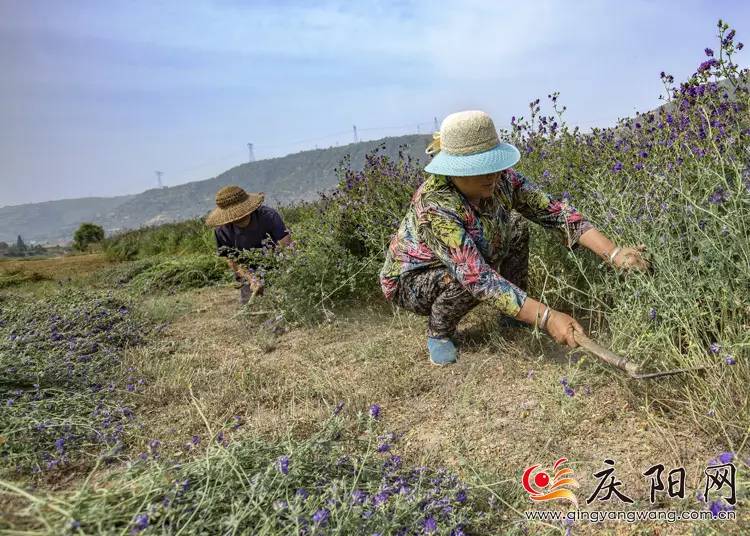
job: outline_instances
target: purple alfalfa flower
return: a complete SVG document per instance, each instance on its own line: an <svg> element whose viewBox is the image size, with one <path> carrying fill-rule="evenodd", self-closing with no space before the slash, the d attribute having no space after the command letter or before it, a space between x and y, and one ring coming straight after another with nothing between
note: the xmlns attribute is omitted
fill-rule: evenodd
<svg viewBox="0 0 750 536"><path fill-rule="evenodd" d="M618 172L623 169L623 163L619 161L616 161L612 168L612 171L617 172Z"/></svg>
<svg viewBox="0 0 750 536"><path fill-rule="evenodd" d="M378 493L372 497L371 502L374 507L379 506L383 504L388 500L390 496L389 492L384 490Z"/></svg>
<svg viewBox="0 0 750 536"><path fill-rule="evenodd" d="M643 164L639 162L638 162L634 164L634 169L639 171L643 169Z"/></svg>
<svg viewBox="0 0 750 536"><path fill-rule="evenodd" d="M575 391L569 386L568 385L564 386L564 394L569 397L573 397L575 395Z"/></svg>
<svg viewBox="0 0 750 536"><path fill-rule="evenodd" d="M716 342L712 342L709 347L709 349L710 353L714 354L718 354L720 350L721 346Z"/></svg>
<svg viewBox="0 0 750 536"><path fill-rule="evenodd" d="M729 199L729 195L723 188L719 187L708 197L709 203L719 205L723 203Z"/></svg>
<svg viewBox="0 0 750 536"><path fill-rule="evenodd" d="M236 416L232 417L235 419L235 423L231 428L231 430L235 431L236 430L243 425L243 421L241 416L236 415Z"/></svg>
<svg viewBox="0 0 750 536"><path fill-rule="evenodd" d="M185 493L185 492L189 490L190 486L190 479L188 478L186 479L180 483L180 489L178 490L178 494L180 495Z"/></svg>
<svg viewBox="0 0 750 536"><path fill-rule="evenodd" d="M342 410L344 406L344 401L342 400L343 401L339 401L333 411L333 415L335 416L339 415Z"/></svg>
<svg viewBox="0 0 750 536"><path fill-rule="evenodd" d="M296 491L296 495L300 497L303 501L307 499L309 495L308 491L304 488L298 488Z"/></svg>
<svg viewBox="0 0 750 536"><path fill-rule="evenodd" d="M437 521L431 516L422 521L422 527L425 534L429 534L434 533L437 529Z"/></svg>
<svg viewBox="0 0 750 536"><path fill-rule="evenodd" d="M731 462L734 458L734 453L732 452L722 452L717 458L718 462L722 463L723 464L727 464Z"/></svg>
<svg viewBox="0 0 750 536"><path fill-rule="evenodd" d="M312 517L313 522L319 525L325 525L330 517L330 511L326 507L315 512Z"/></svg>
<svg viewBox="0 0 750 536"><path fill-rule="evenodd" d="M736 50L742 50L744 48L744 44L741 42L739 42L736 46Z"/></svg>
<svg viewBox="0 0 750 536"><path fill-rule="evenodd" d="M574 522L574 518L566 516L565 520L564 520L563 524L565 527L565 536L571 536L572 532L572 526Z"/></svg>
<svg viewBox="0 0 750 536"><path fill-rule="evenodd" d="M567 377L562 377L559 383L564 386L568 385L568 381Z"/></svg>
<svg viewBox="0 0 750 536"><path fill-rule="evenodd" d="M709 59L709 60L702 62L698 68L698 72L702 73L706 71L707 71L713 67L718 65L718 61L714 58Z"/></svg>
<svg viewBox="0 0 750 536"><path fill-rule="evenodd" d="M463 529L463 526L459 524L454 528L450 531L450 536L466 536L466 534Z"/></svg>
<svg viewBox="0 0 750 536"><path fill-rule="evenodd" d="M657 312L655 308L653 307L651 307L648 314L651 321L655 321L657 317Z"/></svg>
<svg viewBox="0 0 750 536"><path fill-rule="evenodd" d="M136 534L143 531L148 527L149 523L149 519L147 514L143 513L135 516L133 522L133 526L131 530L131 534Z"/></svg>
<svg viewBox="0 0 750 536"><path fill-rule="evenodd" d="M221 432L218 432L215 439L217 443L221 444L224 442L225 436L224 431L219 431Z"/></svg>
<svg viewBox="0 0 750 536"><path fill-rule="evenodd" d="M58 453L62 454L64 453L64 449L65 439L61 437L62 438L58 438L55 442L55 449L56 449Z"/></svg>
<svg viewBox="0 0 750 536"><path fill-rule="evenodd" d="M705 51L706 56L711 57L715 56L713 50L709 48L705 48L704 53Z"/></svg>
<svg viewBox="0 0 750 536"><path fill-rule="evenodd" d="M370 417L376 420L380 417L381 409L380 405L376 404L372 404L369 409L369 413Z"/></svg>
<svg viewBox="0 0 750 536"><path fill-rule="evenodd" d="M385 472L395 471L401 468L402 460L400 456L396 455L391 455L390 458L383 463L383 468Z"/></svg>
<svg viewBox="0 0 750 536"><path fill-rule="evenodd" d="M10 407L11 406L15 403L15 399L11 398L10 398L6 400L6 405Z"/></svg>
<svg viewBox="0 0 750 536"><path fill-rule="evenodd" d="M351 493L352 497L352 504L359 505L364 504L364 501L365 503L367 497L367 493L361 490L358 489Z"/></svg>
<svg viewBox="0 0 750 536"><path fill-rule="evenodd" d="M561 195L562 200L568 202L571 200L571 196L569 192L567 191L563 191Z"/></svg>
<svg viewBox="0 0 750 536"><path fill-rule="evenodd" d="M289 462L290 460L288 456L282 456L277 459L277 467L280 473L287 475L289 471Z"/></svg>
<svg viewBox="0 0 750 536"><path fill-rule="evenodd" d="M725 361L727 365L735 365L736 363L736 361L733 356L732 356L728 354L725 357Z"/></svg>
<svg viewBox="0 0 750 536"><path fill-rule="evenodd" d="M456 493L455 500L456 502L461 503L465 503L467 500L467 492L465 489L461 489Z"/></svg>
<svg viewBox="0 0 750 536"><path fill-rule="evenodd" d="M378 445L377 449L376 449L378 453L383 453L388 452L391 448L391 446L387 443L383 443L379 445Z"/></svg>
<svg viewBox="0 0 750 536"><path fill-rule="evenodd" d="M733 511L733 506L726 504L720 499L710 502L709 508L714 518L718 517L720 512L727 511Z"/></svg>

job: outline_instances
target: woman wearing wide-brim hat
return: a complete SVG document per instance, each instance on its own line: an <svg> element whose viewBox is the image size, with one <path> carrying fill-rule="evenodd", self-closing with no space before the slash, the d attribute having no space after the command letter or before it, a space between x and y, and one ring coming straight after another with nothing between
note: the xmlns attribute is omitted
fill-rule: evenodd
<svg viewBox="0 0 750 536"><path fill-rule="evenodd" d="M520 160L520 152L512 144L500 142L491 116L481 111L463 111L447 116L426 152L435 156L425 168L429 175L415 193L397 232L392 238L380 276L381 287L386 297L400 307L428 317L427 346L432 364L443 365L456 362L457 352L453 338L458 322L481 301L489 302L503 315L547 331L557 342L576 347L573 331L584 332L579 323L569 315L552 309L527 295L528 259L528 228L524 218L553 231L569 249L576 250L580 243L614 266L625 269L650 270L650 263L642 256L645 246L617 247L565 200L551 196L512 167Z"/></svg>
<svg viewBox="0 0 750 536"><path fill-rule="evenodd" d="M216 208L206 217L206 224L216 227L214 232L217 244L218 255L226 257L230 268L234 271L236 280L242 283L240 301L243 305L248 302L251 296L261 293L263 289L263 281L255 272L256 266L244 265L236 260L242 250L250 250L266 246L274 248L278 245L288 245L291 241L290 233L286 227L280 214L273 208L263 205L264 193L249 193L238 186L225 186L216 193Z"/></svg>

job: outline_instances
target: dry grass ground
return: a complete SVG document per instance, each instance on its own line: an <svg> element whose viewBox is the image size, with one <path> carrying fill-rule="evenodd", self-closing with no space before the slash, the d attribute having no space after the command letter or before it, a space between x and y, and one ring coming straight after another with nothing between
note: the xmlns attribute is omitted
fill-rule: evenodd
<svg viewBox="0 0 750 536"><path fill-rule="evenodd" d="M25 259L0 259L0 283L4 280L9 280L16 276L21 276L18 282L50 280L55 281L68 280L92 273L111 264L103 254L89 254L85 255L69 255L57 257L40 259L31 258Z"/></svg>
<svg viewBox="0 0 750 536"><path fill-rule="evenodd" d="M181 453L193 433L205 437L206 428L194 405L200 404L214 433L240 415L246 423L236 433L254 433L273 438L287 433L305 434L329 414L338 401L344 400L346 411L365 411L370 403L380 403L389 430L404 434L397 449L413 463L448 466L496 490L511 520L531 506L518 483L524 467L537 463L549 465L560 456L566 456L580 484L579 505L588 510L619 508L618 501L584 503L599 482L592 474L604 467L604 458L614 459L621 490L637 502L623 509L648 508L648 480L640 473L660 462L668 471L679 466L686 468L685 500L665 499L659 505L672 510L698 509L694 493L702 487L704 466L722 450L719 438L705 437L697 426L679 414L653 413L653 399L659 397L659 384L637 384L575 352L567 353L546 338L526 329L500 328L488 309L478 308L462 324L461 358L456 365L440 368L429 365L423 338L424 320L412 315L374 309L347 312L346 318L315 328L297 328L286 331L263 324L264 317L239 314L236 291L229 288L210 288L169 297L153 298L143 303L154 315L172 319L162 339L147 347L132 351L129 358L149 380L139 411L146 424L145 438L158 438L175 453ZM638 525L642 534L713 533L741 533L740 524L716 523ZM603 533L604 527L581 522L575 524L577 534ZM637 525L622 524L607 525L609 533L635 534ZM576 392L574 397L565 396L560 380L565 376ZM745 509L739 504L737 510L742 526L748 521ZM673 377L660 382L687 380Z"/></svg>

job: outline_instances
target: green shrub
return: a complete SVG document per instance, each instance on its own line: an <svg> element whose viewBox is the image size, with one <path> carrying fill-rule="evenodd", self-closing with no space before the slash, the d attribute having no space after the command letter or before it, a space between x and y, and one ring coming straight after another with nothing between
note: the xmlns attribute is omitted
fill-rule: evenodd
<svg viewBox="0 0 750 536"><path fill-rule="evenodd" d="M212 229L204 224L201 220L197 219L174 223L166 224L129 231L111 237L104 242L104 252L111 260L132 260L156 255L209 254L215 251L215 242Z"/></svg>
<svg viewBox="0 0 750 536"><path fill-rule="evenodd" d="M231 282L230 272L224 260L214 255L185 255L172 258L158 258L158 262L153 262L142 265L132 277L128 283L128 287L139 293L147 293L157 291L176 291L202 287L221 282Z"/></svg>
<svg viewBox="0 0 750 536"><path fill-rule="evenodd" d="M90 245L96 243L100 243L105 237L104 229L100 226L92 223L82 223L76 231L74 237L73 248L79 251L87 251Z"/></svg>
<svg viewBox="0 0 750 536"><path fill-rule="evenodd" d="M304 216L292 227L293 247L279 250L276 254L263 250L245 252L244 258L262 267L261 272L268 283L267 297L289 320L311 322L330 316L332 308L346 304L380 298L378 275L391 234L395 232L416 186L423 180L423 174L408 160L393 161L377 150L368 156L362 171L352 171L346 158L337 169L339 184L333 191L323 195L317 204L304 205Z"/></svg>

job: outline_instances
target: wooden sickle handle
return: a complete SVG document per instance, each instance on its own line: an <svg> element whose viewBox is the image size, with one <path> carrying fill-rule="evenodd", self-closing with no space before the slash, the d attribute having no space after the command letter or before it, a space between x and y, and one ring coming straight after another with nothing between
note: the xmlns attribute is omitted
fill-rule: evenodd
<svg viewBox="0 0 750 536"><path fill-rule="evenodd" d="M585 335L575 331L573 333L575 341L582 347L589 351L605 362L627 372L630 376L635 378L639 376L639 366L601 346L597 343Z"/></svg>

